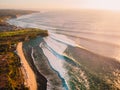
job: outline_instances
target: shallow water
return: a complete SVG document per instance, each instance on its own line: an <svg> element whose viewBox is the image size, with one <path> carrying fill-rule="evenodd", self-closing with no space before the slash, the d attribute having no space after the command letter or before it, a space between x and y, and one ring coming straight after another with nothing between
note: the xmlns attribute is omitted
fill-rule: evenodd
<svg viewBox="0 0 120 90"><path fill-rule="evenodd" d="M90 89L91 90L115 90L113 89L118 88L120 89L119 85L120 79L120 26L120 13L115 12L95 11L81 10L83 11L59 11L39 13L23 16L16 19L12 19L8 21L10 23L18 26L25 27L32 27L46 29L49 31L49 36L44 38L42 42L39 42L39 48L41 48L42 49L44 54L48 60L52 68L54 68L64 80L66 84L65 84L67 88L63 88L66 90L68 89L73 90L82 90L80 89L86 90Z"/></svg>

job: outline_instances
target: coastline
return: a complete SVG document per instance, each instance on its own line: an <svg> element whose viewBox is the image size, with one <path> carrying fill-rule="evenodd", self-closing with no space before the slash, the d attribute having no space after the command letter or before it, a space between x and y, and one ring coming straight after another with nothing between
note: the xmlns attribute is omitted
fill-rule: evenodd
<svg viewBox="0 0 120 90"><path fill-rule="evenodd" d="M23 48L22 49L23 45L22 42L27 41L28 41L31 39L35 38L40 35L42 37L46 36L48 35L47 30L42 31L44 30L33 28L26 28L18 27L7 22L7 20L9 20L13 18L17 18L21 16L31 14L36 12L34 11L30 11L32 12L26 11L17 11L11 10L11 12L7 12L7 10L3 10L5 11L1 13L0 14L0 32L1 30L0 37L0 47L1 45L0 54L0 66L2 66L0 69L0 79L0 90L6 89L6 90L10 89L27 90L46 90L47 83L47 79L38 72L34 67L34 65L31 65L27 59L27 57L23 54L25 54ZM4 70L8 70L7 72ZM35 30L35 32L32 31ZM15 52L16 50L17 52L17 53ZM17 45L18 43L18 47ZM1 9L0 11L1 12ZM10 43L7 43L8 42Z"/></svg>
<svg viewBox="0 0 120 90"><path fill-rule="evenodd" d="M24 77L27 88L28 86L30 90L37 90L37 84L35 75L28 63L25 58L22 47L23 43L21 42L19 42L17 46L17 54L19 55L22 65L22 66L24 69L23 75L24 74L25 74Z"/></svg>
<svg viewBox="0 0 120 90"><path fill-rule="evenodd" d="M107 63L107 58L102 56L96 55L98 54L93 53L86 49L77 47L70 47L70 49L67 48L65 51L68 56L65 56L65 58L68 58L68 60L66 59L67 63L68 62L68 67L66 64L65 68L68 69L68 73L70 77L69 82L68 82L71 87L69 88L73 88L73 86L76 86L76 90L78 88L77 86L82 84L82 82L76 84L76 81L72 85L72 81L76 80L77 77L77 79L81 79L82 76L81 75L87 76L81 80L85 81L85 78L88 82L88 84L87 84L84 82L83 86L89 85L91 86L88 86L88 89L94 86L97 88L107 88L105 87L109 88L105 81L100 78L103 77L104 77L104 73L106 77L108 75L112 77L110 73L109 74L110 70L116 72L112 72L118 75L120 75L114 70L111 70L112 68L119 67L119 64L115 63L110 60L109 59ZM21 45L21 49L24 57L25 57L28 64L31 68L35 76L33 76L36 80L38 86L37 89L40 90L47 90L45 89L40 89L38 88L45 85L42 84L44 84L42 80L44 80L38 74L36 74L37 72L42 74L46 79L45 80L47 80L47 89L49 90L49 87L53 86L57 86L55 80L56 82L56 78L52 75L50 75L50 73L48 73L48 70L46 70L46 66L41 62L45 61L44 58L43 51L39 52L40 47L34 43L31 42L31 39L29 39L31 43L31 44L35 44L34 47L28 45L30 49L26 50L23 48L24 44ZM24 81L24 85L27 86L27 84L30 90L31 90L35 90L33 88L31 89L30 88L31 85L30 84L28 85L27 83L29 78L31 79L28 74L26 68L24 67L25 63L22 62L22 60L19 60L21 67L19 68L22 73L21 78L23 75ZM84 71L85 73L81 74L81 72L79 69L77 70L75 67L75 70L73 65L72 67L71 63L72 63L69 59L69 57L70 56L74 56L71 58L74 58L76 60L75 64L80 63L80 69ZM54 68L50 67L53 72L58 76L60 75L56 72L55 72ZM112 79L115 84L119 86L119 84L117 84L117 79L115 83L114 80L115 79ZM51 66L48 60L48 66ZM51 84L51 82L54 82L55 84ZM51 87L55 89L54 90L58 90L53 87ZM46 74L48 74L48 75L49 77L46 77L47 76ZM38 81L43 83L41 83L39 84ZM38 43L41 43L37 41L35 41ZM29 52L26 54L27 50ZM30 60L27 58L31 58ZM78 70L80 71L78 72L77 72ZM51 77L52 76L52 78L48 78ZM85 88L83 87L82 87L83 89ZM46 59L47 60L50 58ZM73 62L74 65L74 60ZM40 64L37 63L39 62ZM77 65L75 65L76 66L77 68ZM21 41L20 43L22 43ZM45 56L47 56L46 54ZM71 67L69 66L71 65ZM45 66L45 70L44 68ZM107 66L107 70L106 68ZM74 76L75 78L73 78ZM22 90L24 90L23 88ZM52 90L54 89L50 89ZM92 67L93 66L95 67ZM107 72L108 70L108 73ZM44 73L45 71L45 74ZM86 78L87 77L89 78ZM74 88L75 90L75 87ZM69 64L70 63L70 65Z"/></svg>
<svg viewBox="0 0 120 90"><path fill-rule="evenodd" d="M31 67L35 73L37 79L38 89L39 90L63 90L64 86L63 88L62 80L59 76L58 73L57 73L53 70L49 64L48 60L45 55L44 55L42 50L39 46L39 43L42 42L43 39L39 37L37 38L36 38L27 42L24 42L23 47L24 52L26 59Z"/></svg>

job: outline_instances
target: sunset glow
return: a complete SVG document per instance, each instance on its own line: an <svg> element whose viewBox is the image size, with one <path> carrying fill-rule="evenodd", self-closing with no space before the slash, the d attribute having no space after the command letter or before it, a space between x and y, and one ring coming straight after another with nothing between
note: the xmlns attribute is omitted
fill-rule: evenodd
<svg viewBox="0 0 120 90"><path fill-rule="evenodd" d="M92 9L101 9L116 10L120 10L120 0L1 0L0 3L0 8L4 8L19 9L79 9L83 8Z"/></svg>

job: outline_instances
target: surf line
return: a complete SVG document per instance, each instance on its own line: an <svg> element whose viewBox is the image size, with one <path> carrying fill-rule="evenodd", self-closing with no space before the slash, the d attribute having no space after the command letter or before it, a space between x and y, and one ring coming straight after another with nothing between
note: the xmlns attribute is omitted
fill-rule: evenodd
<svg viewBox="0 0 120 90"><path fill-rule="evenodd" d="M64 89L65 90L69 90L66 80L60 75L59 71L55 70L52 65L51 64L49 59L45 53L44 52L44 48L46 48L47 49L44 44L45 43L40 43L40 45L39 45L43 51L44 55L47 57L48 61L48 63L50 67L53 71L56 71L55 72L62 81L62 85Z"/></svg>

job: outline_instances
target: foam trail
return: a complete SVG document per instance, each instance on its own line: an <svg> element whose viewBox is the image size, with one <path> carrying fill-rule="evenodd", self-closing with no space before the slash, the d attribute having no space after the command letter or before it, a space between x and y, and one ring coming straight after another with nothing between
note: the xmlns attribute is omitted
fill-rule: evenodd
<svg viewBox="0 0 120 90"><path fill-rule="evenodd" d="M45 30L50 30L48 31L52 32L52 30L56 30L56 28L48 26L38 24L34 23L30 23L33 21L31 19L31 22L25 21L26 20L27 16L22 16L24 17L20 17L16 19L11 19L7 21L9 24L18 26L18 27L31 28L39 28ZM33 16L31 15L27 15L29 16L28 17ZM40 23L39 21L38 23ZM26 17L26 18L25 19L25 17Z"/></svg>
<svg viewBox="0 0 120 90"><path fill-rule="evenodd" d="M78 45L72 40L71 40L65 36L63 35L58 34L50 33L50 37L55 40L63 43L68 45L76 47Z"/></svg>
<svg viewBox="0 0 120 90"><path fill-rule="evenodd" d="M22 16L16 18L16 20L23 19L31 18L32 16L36 14L37 13L33 13L33 14L22 15Z"/></svg>
<svg viewBox="0 0 120 90"><path fill-rule="evenodd" d="M16 19L12 19L7 22L13 25L15 25L19 27L30 28L34 28L32 27L37 28L37 25L35 24L22 21L20 21Z"/></svg>
<svg viewBox="0 0 120 90"><path fill-rule="evenodd" d="M60 54L62 54L65 50L67 47L67 45L60 43L54 40L49 37L45 37L47 38L44 38L44 40L49 47L50 47L55 51Z"/></svg>
<svg viewBox="0 0 120 90"><path fill-rule="evenodd" d="M44 43L40 44L40 48L41 47L43 51L45 56L47 57L52 68L56 71L58 72L56 73L59 73L60 78L61 76L62 82L64 79L64 85L63 85L65 90L68 90L68 86L66 80L65 79L66 75L66 71L63 67L63 65L64 61L57 57L53 54L51 52L48 48L47 49L44 44L44 47L42 44Z"/></svg>

